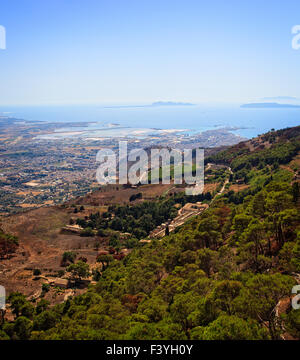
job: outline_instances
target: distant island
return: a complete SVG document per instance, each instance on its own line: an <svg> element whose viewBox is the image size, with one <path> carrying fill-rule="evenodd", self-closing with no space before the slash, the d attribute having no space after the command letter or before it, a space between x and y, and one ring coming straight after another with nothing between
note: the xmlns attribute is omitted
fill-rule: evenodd
<svg viewBox="0 0 300 360"><path fill-rule="evenodd" d="M268 97L262 98L262 100L267 101L293 101L300 100L296 97L288 96L277 96L275 97Z"/></svg>
<svg viewBox="0 0 300 360"><path fill-rule="evenodd" d="M241 105L241 108L266 108L268 109L273 108L271 109L278 108L300 108L300 105L287 104L273 103L248 103L250 104L245 104Z"/></svg>
<svg viewBox="0 0 300 360"><path fill-rule="evenodd" d="M103 107L106 108L119 108L117 109L124 108L146 108L151 107L170 106L193 106L196 104L181 102L173 102L169 101L167 102L161 101L157 101L159 102L153 102L152 104L138 105L123 105L107 106Z"/></svg>
<svg viewBox="0 0 300 360"><path fill-rule="evenodd" d="M169 101L167 102L161 101L157 101L159 102L155 102L150 105L153 106L193 106L195 105L191 103L177 102L173 102Z"/></svg>

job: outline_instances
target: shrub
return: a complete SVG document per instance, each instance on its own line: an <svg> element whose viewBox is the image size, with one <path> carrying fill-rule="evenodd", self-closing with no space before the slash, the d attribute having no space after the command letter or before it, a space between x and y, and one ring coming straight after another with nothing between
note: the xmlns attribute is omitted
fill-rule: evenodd
<svg viewBox="0 0 300 360"><path fill-rule="evenodd" d="M36 276L42 275L41 274L41 270L39 269L34 269L33 271L33 275Z"/></svg>

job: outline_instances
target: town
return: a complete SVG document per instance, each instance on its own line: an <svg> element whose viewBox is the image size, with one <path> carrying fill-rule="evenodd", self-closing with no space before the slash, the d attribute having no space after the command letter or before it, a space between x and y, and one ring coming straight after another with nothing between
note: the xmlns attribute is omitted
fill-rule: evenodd
<svg viewBox="0 0 300 360"><path fill-rule="evenodd" d="M91 138L83 136L74 136L58 138L48 136L56 133L67 126L78 128L84 125L80 123L68 124L58 123L35 122L0 116L0 137L1 141L0 150L0 215L5 215L16 213L43 206L49 206L63 203L75 198L82 196L100 188L96 178L96 172L99 165L96 161L97 152L102 149L108 149L117 152L120 141L127 141L129 151L138 147L148 150L154 147L161 149L167 141L169 148L187 149L192 148L205 148L207 154L221 144L230 145L240 142L241 138L226 129L216 129L193 135L179 134L168 132L162 136L156 135L150 135L146 137L111 137Z"/></svg>

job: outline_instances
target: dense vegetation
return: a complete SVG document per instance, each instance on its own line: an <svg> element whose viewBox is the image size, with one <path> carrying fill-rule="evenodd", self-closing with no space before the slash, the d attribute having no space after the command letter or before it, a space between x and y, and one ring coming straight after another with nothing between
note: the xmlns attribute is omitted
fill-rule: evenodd
<svg viewBox="0 0 300 360"><path fill-rule="evenodd" d="M9 299L15 318L15 322L5 322L0 331L0 339L160 339L229 340L279 339L284 331L295 338L300 338L300 310L276 311L282 299L290 296L300 268L299 182L292 180L293 175L278 166L289 162L299 149L299 141L296 136L287 137L284 131L266 135L265 141L270 141L271 147L251 152L242 145L218 154L210 161L229 164L233 170L232 183L237 172L244 170L249 188L237 193L228 192L213 201L209 209L160 241L155 239L149 244L134 249L132 253L121 261L111 261L101 275L99 281L84 294L52 307L43 299L34 306L20 293L11 294ZM115 207L110 209L115 217L105 219L96 215L90 218L88 226L96 229L105 220L109 227L114 226L123 231L131 231L128 215L143 229L172 216L174 202L187 201L182 194L177 197L152 203L143 202L132 207Z"/></svg>
<svg viewBox="0 0 300 360"><path fill-rule="evenodd" d="M148 201L145 201L132 206L127 205L125 206L110 206L107 212L102 215L98 213L90 215L87 220L81 219L77 219L76 223L85 229L94 229L98 230L99 234L103 234L105 229L110 229L118 231L131 233L134 236L139 239L147 236L152 229L169 219L172 219L176 216L177 212L174 206L174 200L170 200L152 202Z"/></svg>
<svg viewBox="0 0 300 360"><path fill-rule="evenodd" d="M99 212L91 215L86 219L78 218L75 222L84 229L82 233L85 236L94 235L93 230L97 230L100 236L107 234L106 230L113 230L121 232L126 232L132 234L135 238L140 239L149 235L150 232L163 223L177 216L177 209L173 206L177 203L183 205L189 202L193 202L211 200L211 195L210 192L196 196L187 196L182 193L178 194L166 199L161 199L158 201L146 201L133 205L118 206L114 205L109 207L107 212L101 215Z"/></svg>
<svg viewBox="0 0 300 360"><path fill-rule="evenodd" d="M4 233L0 228L0 259L9 256L15 252L18 246L18 240L15 236L8 234Z"/></svg>

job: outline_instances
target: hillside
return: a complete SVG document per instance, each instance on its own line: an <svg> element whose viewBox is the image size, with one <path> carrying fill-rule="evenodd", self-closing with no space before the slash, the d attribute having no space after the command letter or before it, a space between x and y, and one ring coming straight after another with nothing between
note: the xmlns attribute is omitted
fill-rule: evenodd
<svg viewBox="0 0 300 360"><path fill-rule="evenodd" d="M277 339L300 339L300 312L291 308L292 287L300 282L300 194L299 190L300 152L300 126L268 133L219 152L206 158L206 191L201 198L193 199L182 194L182 189L171 186L155 195L156 200L146 199L142 188L135 189L121 205L108 206L106 202L100 203L101 192L57 208L43 209L45 214L29 212L27 217L32 220L30 227L24 214L8 218L3 230L18 236L20 246L33 248L32 241L36 241L30 272L37 267L38 256L44 257L44 246L39 250L37 244L44 244L52 255L54 271L67 270L66 275L75 277L72 287L72 297L66 298L66 292L58 286L51 290L46 285L35 299L11 292L9 299L11 311L0 329L0 339L142 339L246 340ZM150 233L155 227L176 217L178 209L198 201L207 205L206 210L194 216L163 238L151 238ZM93 271L93 282L88 289L77 289L77 283L89 277L88 270ZM80 235L60 232L69 222L80 227ZM69 255L64 255L69 267L64 267L60 261L69 246ZM81 246L76 251L76 259L71 257L75 241ZM39 274L37 281L40 289L44 281ZM27 266L28 258L25 253L23 267ZM97 240L101 249L94 250ZM56 290L57 301L52 300ZM11 263L7 259L4 268Z"/></svg>

